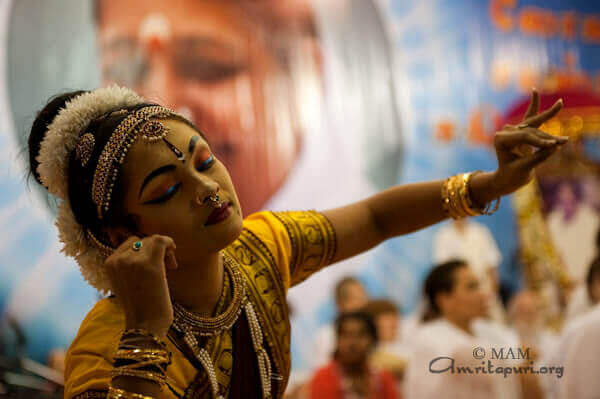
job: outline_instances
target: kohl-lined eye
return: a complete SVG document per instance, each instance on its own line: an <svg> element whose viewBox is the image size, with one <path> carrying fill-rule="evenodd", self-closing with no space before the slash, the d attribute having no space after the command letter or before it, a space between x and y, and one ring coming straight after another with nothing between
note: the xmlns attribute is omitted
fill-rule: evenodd
<svg viewBox="0 0 600 399"><path fill-rule="evenodd" d="M208 155L205 160L199 163L196 167L196 168L198 171L202 171L206 170L211 167L214 163L215 159L213 155L209 153L207 153Z"/></svg>
<svg viewBox="0 0 600 399"><path fill-rule="evenodd" d="M165 202L175 195L179 189L182 183L180 182L169 187L164 194L157 198L144 202L145 205L152 204L162 203Z"/></svg>

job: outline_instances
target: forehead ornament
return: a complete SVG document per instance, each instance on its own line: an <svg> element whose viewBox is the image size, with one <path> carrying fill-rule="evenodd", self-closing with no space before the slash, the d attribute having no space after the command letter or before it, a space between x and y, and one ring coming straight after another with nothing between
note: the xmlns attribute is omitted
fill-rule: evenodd
<svg viewBox="0 0 600 399"><path fill-rule="evenodd" d="M180 120L184 118L169 109L161 106L149 106L140 109L127 116L115 129L100 155L93 180L92 189L92 199L97 208L98 216L101 220L110 207L112 193L121 167L130 148L140 136L146 143L154 143L160 141L164 141L179 159L183 160L183 154L165 139L169 129L157 119L175 118Z"/></svg>

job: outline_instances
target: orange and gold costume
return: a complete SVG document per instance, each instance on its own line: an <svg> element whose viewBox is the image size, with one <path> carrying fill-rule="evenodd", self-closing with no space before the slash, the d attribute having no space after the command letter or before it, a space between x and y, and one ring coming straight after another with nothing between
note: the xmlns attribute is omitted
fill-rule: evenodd
<svg viewBox="0 0 600 399"><path fill-rule="evenodd" d="M258 315L263 332L265 344L273 369L274 397L282 398L290 372L290 326L286 298L287 290L332 262L336 249L336 237L331 223L320 213L313 211L295 212L261 212L248 216L243 223L243 230L239 237L224 250L237 262L246 282L247 294ZM65 377L65 399L106 398L114 356L125 327L124 313L114 298L107 298L98 302L85 318L67 354ZM171 382L163 390L163 398L199 398L210 397L211 390L207 375L188 352L181 338L171 329L167 345L173 356L172 362L167 369L167 375ZM202 341L212 358L221 394L228 398L234 389L243 389L238 386L232 388L231 381L235 363L244 362L245 367L255 368L257 359L246 349L233 344L244 338L236 329L244 321L238 320L231 330L225 331L214 339ZM214 313L221 313L232 299L232 290L226 277L222 296ZM235 353L247 353L247 359L236 359ZM248 342L243 346L252 347L252 343Z"/></svg>

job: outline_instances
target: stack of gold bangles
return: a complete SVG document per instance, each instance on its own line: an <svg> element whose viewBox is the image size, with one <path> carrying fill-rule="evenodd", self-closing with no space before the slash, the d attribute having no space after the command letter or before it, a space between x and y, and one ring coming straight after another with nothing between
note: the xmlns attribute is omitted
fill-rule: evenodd
<svg viewBox="0 0 600 399"><path fill-rule="evenodd" d="M171 353L168 351L165 343L157 337L144 330L126 330L123 334L117 351L114 356L114 368L111 375L112 379L123 376L128 377L134 377L149 381L156 383L162 387L166 382L166 368L171 362ZM110 385L107 399L152 399L151 397L125 391Z"/></svg>
<svg viewBox="0 0 600 399"><path fill-rule="evenodd" d="M476 172L460 174L449 178L443 183L441 193L443 208L448 215L454 219L459 219L470 216L490 215L497 211L500 203L499 198L489 203L483 208L476 207L473 202L470 195L470 181L473 176L480 172Z"/></svg>

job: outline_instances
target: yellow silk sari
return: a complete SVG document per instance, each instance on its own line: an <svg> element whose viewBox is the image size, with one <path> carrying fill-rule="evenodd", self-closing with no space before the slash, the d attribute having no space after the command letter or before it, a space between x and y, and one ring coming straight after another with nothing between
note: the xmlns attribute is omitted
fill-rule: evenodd
<svg viewBox="0 0 600 399"><path fill-rule="evenodd" d="M290 371L290 326L286 298L287 289L303 281L313 273L330 264L335 255L336 245L335 233L329 221L320 213L313 211L300 212L261 212L251 215L243 221L243 231L236 241L225 249L238 263L246 281L248 295L258 315L275 377L273 383L277 397L283 397ZM65 399L105 398L110 380L113 360L125 323L123 311L112 297L98 302L83 321L76 337L67 353L65 377ZM163 398L210 398L211 392L206 374L187 351L183 341L171 330L167 346L173 355L173 360L166 370L171 382L163 391ZM234 341L232 331L226 331L206 344L213 361L221 393L227 398L231 391L230 383L235 361L243 361L248 363L247 367L255 367L256 359L235 359ZM226 308L233 295L226 279L222 297L217 306L216 314ZM248 347L252 347L252 342L247 342Z"/></svg>

